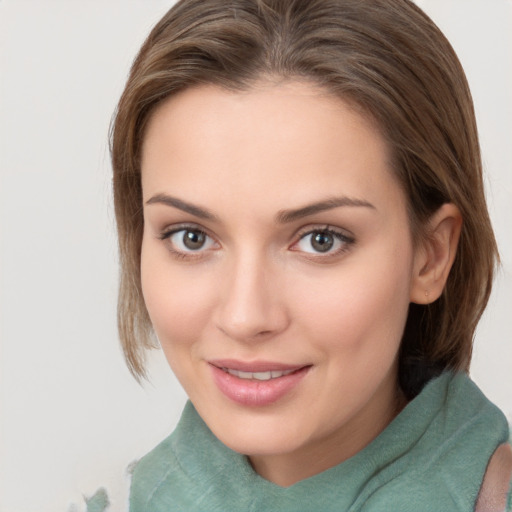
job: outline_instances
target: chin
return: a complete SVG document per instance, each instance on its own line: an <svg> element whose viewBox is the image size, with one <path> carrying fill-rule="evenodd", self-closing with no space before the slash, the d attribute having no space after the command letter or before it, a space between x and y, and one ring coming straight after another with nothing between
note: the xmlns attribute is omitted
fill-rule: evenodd
<svg viewBox="0 0 512 512"><path fill-rule="evenodd" d="M253 435L249 436L237 436L221 437L217 436L222 443L232 450L243 455L250 456L275 456L293 452L301 446L301 443L290 439L289 436L279 436L267 434L258 437Z"/></svg>
<svg viewBox="0 0 512 512"><path fill-rule="evenodd" d="M212 422L208 416L202 418L216 437L231 450L244 455L275 455L293 452L307 442L308 437L305 432L297 432L296 424L302 424L281 418L275 411L265 415L261 414L248 414L224 415L221 421L217 417ZM283 426L288 424L288 428Z"/></svg>

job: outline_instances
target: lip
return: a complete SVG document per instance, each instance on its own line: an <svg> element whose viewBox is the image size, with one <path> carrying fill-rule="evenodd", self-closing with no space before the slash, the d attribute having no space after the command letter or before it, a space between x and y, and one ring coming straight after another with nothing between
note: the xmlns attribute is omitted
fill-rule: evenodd
<svg viewBox="0 0 512 512"><path fill-rule="evenodd" d="M245 362L234 360L215 360L209 362L214 382L222 393L232 401L245 406L263 406L272 404L283 398L295 388L309 372L311 365L291 365L274 362L264 361ZM251 373L274 371L288 371L292 373L265 381L261 380L243 379L225 372L224 368Z"/></svg>
<svg viewBox="0 0 512 512"><path fill-rule="evenodd" d="M276 362L259 360L250 362L242 361L231 359L219 359L207 361L212 365L218 368L227 368L239 371L252 372L279 371L285 371L296 370L310 365L304 365L298 364L293 365Z"/></svg>

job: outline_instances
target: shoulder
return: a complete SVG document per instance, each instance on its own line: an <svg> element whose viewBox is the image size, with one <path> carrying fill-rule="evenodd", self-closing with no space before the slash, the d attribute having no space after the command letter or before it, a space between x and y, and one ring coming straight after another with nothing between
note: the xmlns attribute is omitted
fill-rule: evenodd
<svg viewBox="0 0 512 512"><path fill-rule="evenodd" d="M505 511L507 504L507 497L512 481L512 448L510 444L504 443L499 446L495 451L489 461L477 500L476 505L475 512L500 512Z"/></svg>

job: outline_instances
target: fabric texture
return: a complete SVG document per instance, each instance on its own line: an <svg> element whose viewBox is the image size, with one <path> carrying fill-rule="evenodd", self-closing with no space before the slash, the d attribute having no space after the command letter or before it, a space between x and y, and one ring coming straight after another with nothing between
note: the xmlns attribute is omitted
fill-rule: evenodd
<svg viewBox="0 0 512 512"><path fill-rule="evenodd" d="M86 498L87 512L103 512L108 509L109 505L110 505L106 490L102 488L95 493L95 495L89 498Z"/></svg>
<svg viewBox="0 0 512 512"><path fill-rule="evenodd" d="M219 511L274 511L279 512L322 511L379 512L391 510L397 512L413 510L417 512L473 511L488 461L497 446L508 440L509 430L505 417L498 408L488 401L475 384L464 374L444 373L427 384L421 393L411 401L384 431L358 454L339 465L287 488L280 487L260 477L252 468L246 457L234 452L217 440L199 416L190 402L186 406L176 430L150 453L141 459L134 469L130 494L130 512Z"/></svg>

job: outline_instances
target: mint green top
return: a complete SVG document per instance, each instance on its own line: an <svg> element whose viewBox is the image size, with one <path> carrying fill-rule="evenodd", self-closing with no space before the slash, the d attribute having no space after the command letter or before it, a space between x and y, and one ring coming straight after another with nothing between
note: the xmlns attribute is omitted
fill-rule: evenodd
<svg viewBox="0 0 512 512"><path fill-rule="evenodd" d="M505 417L483 394L465 374L445 373L427 384L423 390L376 439L356 455L339 465L287 488L280 487L262 478L253 470L246 457L232 451L216 439L189 402L175 431L137 464L133 473L130 497L130 512L221 511L294 511L363 511L368 512L399 511L472 511L478 494L488 461L497 446L508 440L509 432Z"/></svg>

